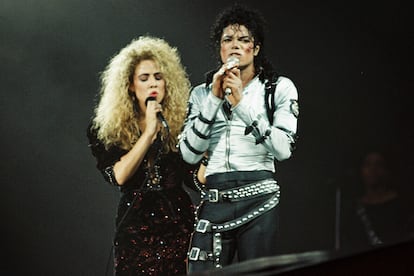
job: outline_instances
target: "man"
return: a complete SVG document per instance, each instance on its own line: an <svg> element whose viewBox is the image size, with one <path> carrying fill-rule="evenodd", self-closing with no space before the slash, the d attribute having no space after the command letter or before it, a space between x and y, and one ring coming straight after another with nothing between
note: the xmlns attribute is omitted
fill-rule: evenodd
<svg viewBox="0 0 414 276"><path fill-rule="evenodd" d="M222 64L220 68L207 74L207 82L194 88L190 97L187 121L179 142L180 150L185 161L194 165L204 158L206 182L206 190L202 192L202 199L197 211L196 225L189 253L189 272L205 270L230 264L234 258L236 251L238 262L264 256L270 256L275 254L277 227L277 205L279 198L279 187L274 179L274 158L280 161L290 157L295 142L298 112L297 91L293 83L286 77L277 77L263 53L264 42L263 19L257 12L235 5L223 11L213 25L211 38L218 52Z"/></svg>

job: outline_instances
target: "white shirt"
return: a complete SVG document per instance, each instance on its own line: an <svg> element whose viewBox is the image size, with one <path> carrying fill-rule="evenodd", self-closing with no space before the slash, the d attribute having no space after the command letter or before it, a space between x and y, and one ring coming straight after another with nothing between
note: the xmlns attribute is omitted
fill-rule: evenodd
<svg viewBox="0 0 414 276"><path fill-rule="evenodd" d="M207 152L209 160L206 170L206 176L214 174L235 171L247 171L266 170L274 172L274 158L280 161L289 158L291 154L291 148L297 128L297 113L292 110L292 105L297 104L298 94L293 82L285 77L279 77L279 82L276 87L275 96L275 103L276 109L272 127L269 122L265 105L265 85L256 76L243 90L243 96L238 105L232 108L231 120L226 117L223 107L224 100L215 97L211 92L211 85L201 84L194 88L189 99L189 113L179 144L182 155L186 162L194 164L200 161L205 151ZM246 127L251 126L254 121L258 122L256 128L250 133L245 135ZM255 142L263 136L267 137L261 144ZM264 134L268 131L268 135Z"/></svg>

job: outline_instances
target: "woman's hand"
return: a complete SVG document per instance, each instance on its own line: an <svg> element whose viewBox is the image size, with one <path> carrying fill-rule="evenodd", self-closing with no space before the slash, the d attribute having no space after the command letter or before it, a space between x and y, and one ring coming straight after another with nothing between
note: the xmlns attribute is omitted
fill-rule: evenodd
<svg viewBox="0 0 414 276"><path fill-rule="evenodd" d="M152 138L152 141L154 141L160 129L160 123L157 117L157 113L162 111L162 106L156 101L148 101L147 104L145 115L145 129L143 133L143 135L145 134Z"/></svg>

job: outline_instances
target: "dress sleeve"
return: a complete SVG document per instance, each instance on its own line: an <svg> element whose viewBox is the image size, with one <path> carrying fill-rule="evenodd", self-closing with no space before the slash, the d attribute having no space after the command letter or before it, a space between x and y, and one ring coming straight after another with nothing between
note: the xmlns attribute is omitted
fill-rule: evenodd
<svg viewBox="0 0 414 276"><path fill-rule="evenodd" d="M96 160L96 165L97 169L101 172L105 180L109 183L113 185L118 186L118 184L114 176L113 167L116 162L120 160L121 156L126 153L118 147L112 146L107 150L104 145L97 137L97 130L93 128L89 124L87 131L87 136L89 141L88 145L91 150L92 154Z"/></svg>

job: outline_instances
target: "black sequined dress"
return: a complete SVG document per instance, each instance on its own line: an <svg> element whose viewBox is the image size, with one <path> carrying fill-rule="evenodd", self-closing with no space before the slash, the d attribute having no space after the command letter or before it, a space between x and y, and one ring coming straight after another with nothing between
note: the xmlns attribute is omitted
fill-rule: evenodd
<svg viewBox="0 0 414 276"><path fill-rule="evenodd" d="M185 166L178 153L161 154L157 161L147 162L157 155L161 143L158 139L152 146L148 152L145 159L133 177L129 179L127 183L119 187L121 194L116 221L116 229L114 241L114 264L116 276L127 275L185 275L185 260L188 248L188 244L194 223L194 209L190 198L181 186L186 174ZM97 138L96 133L88 128L88 136L92 152L97 161L97 167L109 183L117 185L113 174L113 165L127 152L118 147L112 147L107 150Z"/></svg>

